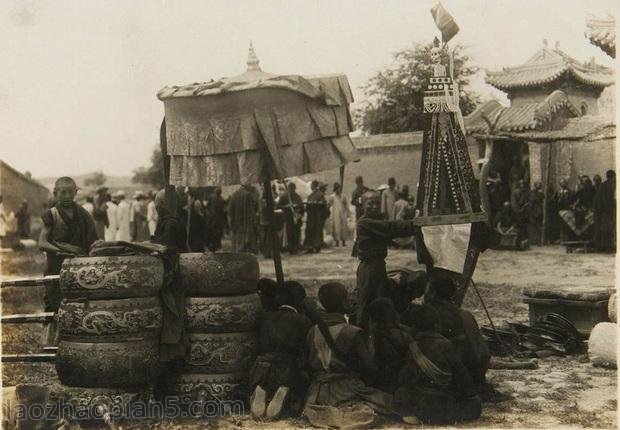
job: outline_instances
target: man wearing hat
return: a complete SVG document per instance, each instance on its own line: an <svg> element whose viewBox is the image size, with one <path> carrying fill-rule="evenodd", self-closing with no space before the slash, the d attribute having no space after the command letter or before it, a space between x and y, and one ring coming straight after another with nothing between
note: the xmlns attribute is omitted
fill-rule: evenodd
<svg viewBox="0 0 620 430"><path fill-rule="evenodd" d="M107 213L107 194L108 188L103 186L97 188L95 196L93 202L94 209L93 210L93 217L97 234L97 238L103 240L105 236L105 229L109 224Z"/></svg>
<svg viewBox="0 0 620 430"><path fill-rule="evenodd" d="M125 200L125 191L120 190L115 193L114 197L118 203L117 214L118 229L116 236L116 240L121 241L131 241L130 218L130 212L131 208L129 203Z"/></svg>

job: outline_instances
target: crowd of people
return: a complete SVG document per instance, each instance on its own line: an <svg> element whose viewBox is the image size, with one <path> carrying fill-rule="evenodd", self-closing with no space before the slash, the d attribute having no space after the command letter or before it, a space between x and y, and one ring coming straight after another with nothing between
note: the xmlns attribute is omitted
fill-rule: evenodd
<svg viewBox="0 0 620 430"><path fill-rule="evenodd" d="M510 191L506 192L500 181L491 175L487 185L491 215L493 225L497 232L504 236L514 236L518 247L525 249L530 245L542 245L544 240L548 243L570 243L574 242L593 243L595 249L601 252L615 252L616 199L615 194L615 171L608 170L603 181L600 175L594 175L592 179L586 175L580 175L575 189L570 189L566 179L560 180L557 189L549 188L546 208L543 187L540 182L534 182L530 190L524 179L517 179L512 185ZM542 223L546 212L546 226Z"/></svg>
<svg viewBox="0 0 620 430"><path fill-rule="evenodd" d="M303 286L292 280L280 287L271 279L262 279L258 285L264 312L260 329L260 352L250 373L251 395L250 410L255 417L275 419L283 415L304 415L315 427L356 428L372 426L379 415L401 418L406 423L447 424L477 419L481 413L481 394L490 355L473 316L452 303L457 286L452 278L433 271L430 277L423 271L408 271L399 278L388 277L384 266L389 244L395 238L419 234L419 228L405 220L385 220L381 211L385 198L377 192L365 191L361 196L361 211L357 226L358 247L357 296L352 307L346 287L338 283L327 283L319 288L318 301L307 299Z"/></svg>
<svg viewBox="0 0 620 430"><path fill-rule="evenodd" d="M249 374L252 392L250 403L252 413L257 417L277 418L285 414L303 414L313 425L321 427L353 428L372 425L378 414L400 417L408 423L451 423L475 419L481 414L480 390L483 385L490 355L473 316L452 303L456 288L454 279L433 270L429 277L425 272L408 272L398 279L388 277L384 260L394 239L421 234L420 228L410 220L385 219L384 205L390 201L377 191L365 190L359 196L360 211L356 226L358 268L355 304L351 307L346 286L330 282L319 289L318 302L306 299L304 287L291 280L280 287L274 280L262 279L257 286L264 312L259 333L260 352ZM54 189L55 204L46 210L42 218L44 224L39 243L48 256L46 274L58 274L63 260L70 256L85 255L101 242L96 223L100 221L110 232L110 219L96 221L97 209L105 200L106 215L110 214L107 196L102 191L84 206L76 203L77 186L72 178L64 177L56 181ZM177 253L183 251L188 242L181 215L169 213L163 189L152 200L158 219L151 240ZM58 285L46 285L45 302L46 311L57 311L61 300ZM235 201L240 200L242 208L254 201L247 186L229 202L231 220L236 214ZM192 196L179 194L179 207L189 210L202 206ZM116 193L116 218L123 199L122 193ZM286 195L291 203L301 205L301 198ZM182 309L184 301L180 298L177 302ZM116 235L122 229L117 224ZM186 345L180 338L178 345Z"/></svg>
<svg viewBox="0 0 620 430"><path fill-rule="evenodd" d="M365 186L362 176L358 176L355 180L356 185L350 199L344 194L340 183L334 183L328 195L327 185L316 180L311 182L309 194L305 200L299 195L296 184L292 182L275 184L272 191L275 216L273 223L281 249L293 255L303 250L308 253L318 253L328 241L337 247L344 247L354 238L353 222L360 218L362 213L361 196L370 189ZM256 187L245 185L231 195L228 206L228 216L232 238L233 250L239 252L261 253L266 257L270 257L271 253L269 206L264 192L260 193ZM406 184L398 191L395 179L389 178L388 185L377 187L382 196L381 207L382 217L387 220L412 219L414 212L413 199ZM405 238L401 245L407 246L412 243Z"/></svg>

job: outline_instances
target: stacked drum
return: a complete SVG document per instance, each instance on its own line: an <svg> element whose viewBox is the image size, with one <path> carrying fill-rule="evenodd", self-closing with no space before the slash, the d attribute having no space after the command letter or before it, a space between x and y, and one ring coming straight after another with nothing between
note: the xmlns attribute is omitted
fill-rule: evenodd
<svg viewBox="0 0 620 430"><path fill-rule="evenodd" d="M197 401L221 400L237 400L245 397L243 393L249 370L255 359L258 349L257 328L261 305L256 289L259 276L258 261L254 255L235 253L189 253L180 255L180 271L186 296L185 326L190 343L184 366L166 377L165 388L167 395L178 396L181 404Z"/></svg>
<svg viewBox="0 0 620 430"><path fill-rule="evenodd" d="M76 257L64 262L60 276L60 282L63 298L58 314L59 341L56 363L58 376L62 384L73 387L116 389L125 392L148 390L160 373L159 352L159 341L162 322L162 309L159 297L164 277L163 263L157 257L149 256Z"/></svg>

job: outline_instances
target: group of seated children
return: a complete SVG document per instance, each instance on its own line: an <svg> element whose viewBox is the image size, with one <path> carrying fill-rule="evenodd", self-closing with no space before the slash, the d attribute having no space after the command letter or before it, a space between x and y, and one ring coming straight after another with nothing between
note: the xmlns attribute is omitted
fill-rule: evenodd
<svg viewBox="0 0 620 430"><path fill-rule="evenodd" d="M264 311L260 329L260 352L250 373L251 397L251 413L257 418L275 419L284 415L293 416L302 414L316 427L356 428L372 426L380 415L402 419L405 423L447 424L476 419L481 415L481 403L478 393L484 382L490 356L473 315L450 302L456 288L453 280L446 277L429 277L416 275L402 285L394 285L394 290L408 291L406 302L400 301L403 294L376 298L367 307L371 326L365 331L349 322L350 310L348 292L343 284L329 283L320 286L317 302L307 298L303 286L296 281L287 281L280 289L273 280L261 279L258 288ZM424 304L412 303L423 294ZM399 303L393 301L394 297L399 297Z"/></svg>

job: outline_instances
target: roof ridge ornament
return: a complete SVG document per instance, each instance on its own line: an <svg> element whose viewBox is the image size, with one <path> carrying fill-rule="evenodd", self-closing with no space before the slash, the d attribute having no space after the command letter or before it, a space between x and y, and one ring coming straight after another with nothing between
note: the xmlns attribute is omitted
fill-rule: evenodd
<svg viewBox="0 0 620 430"><path fill-rule="evenodd" d="M252 41L250 41L248 53L247 66L247 70L248 72L253 71L262 71L259 65L259 59L258 59L253 46Z"/></svg>

